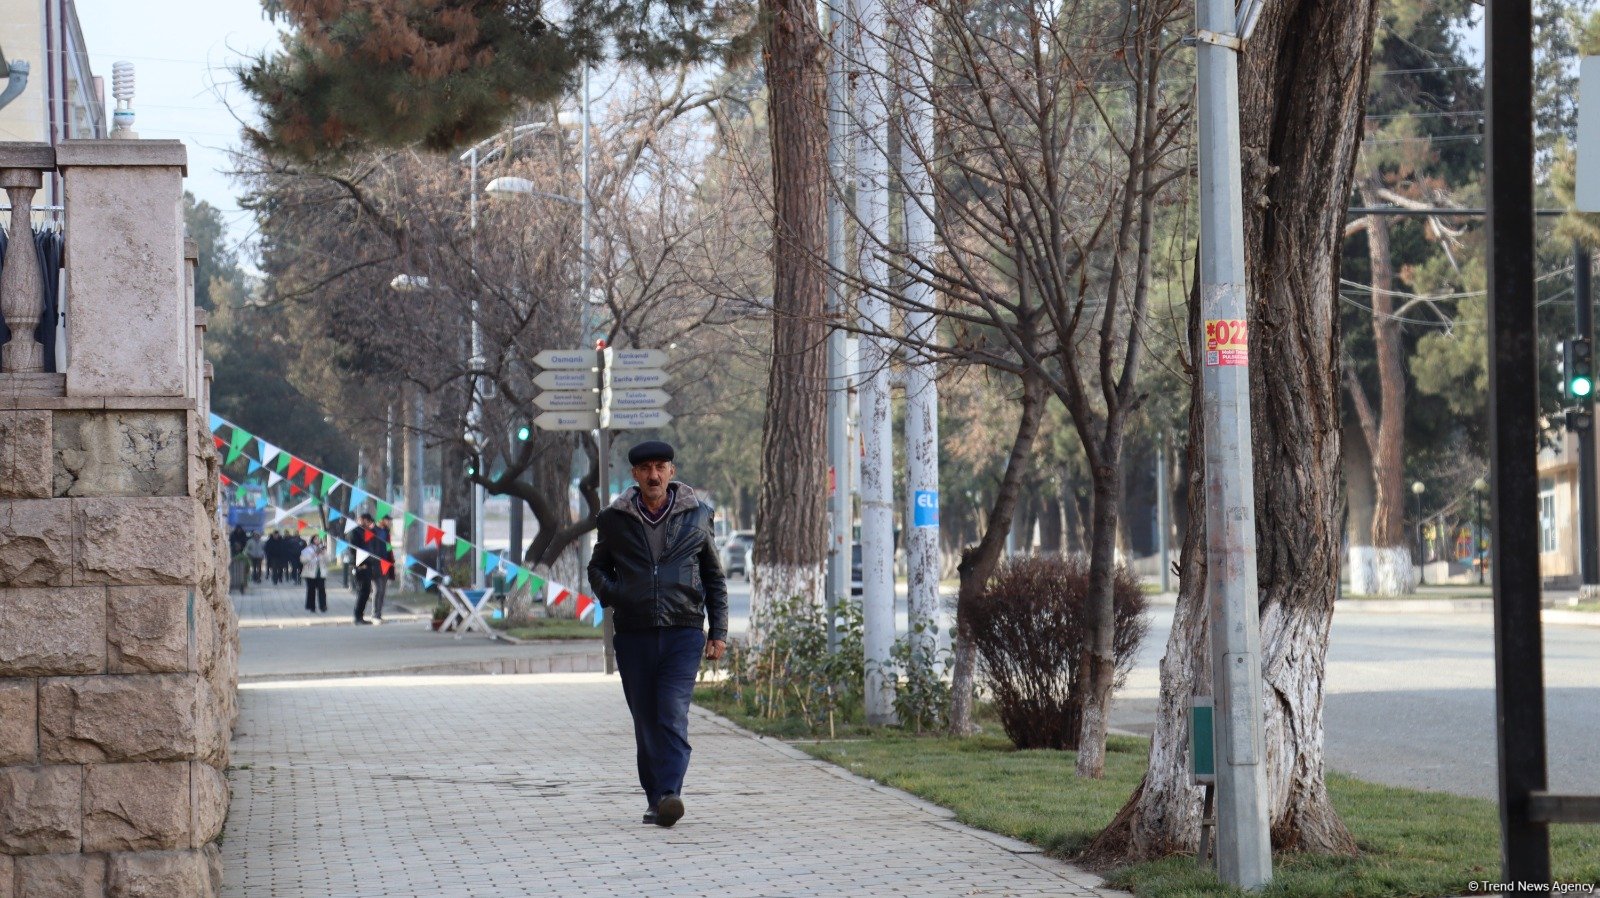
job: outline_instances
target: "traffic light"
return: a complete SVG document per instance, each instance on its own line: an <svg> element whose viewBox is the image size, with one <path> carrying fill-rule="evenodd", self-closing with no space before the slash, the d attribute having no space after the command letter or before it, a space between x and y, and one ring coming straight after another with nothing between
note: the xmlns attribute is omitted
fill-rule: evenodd
<svg viewBox="0 0 1600 898"><path fill-rule="evenodd" d="M1587 338L1573 337L1563 342L1562 369L1565 395L1570 399L1587 401L1594 392L1593 352L1591 343Z"/></svg>
<svg viewBox="0 0 1600 898"><path fill-rule="evenodd" d="M521 425L516 432L517 441L526 442L531 438L531 428L527 425Z"/></svg>

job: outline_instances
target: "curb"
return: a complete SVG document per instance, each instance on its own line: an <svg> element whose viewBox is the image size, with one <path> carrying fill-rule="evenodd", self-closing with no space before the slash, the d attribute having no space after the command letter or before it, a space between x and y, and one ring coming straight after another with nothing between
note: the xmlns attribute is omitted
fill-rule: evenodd
<svg viewBox="0 0 1600 898"><path fill-rule="evenodd" d="M579 673L603 673L605 669L605 657L603 651L590 654L571 654L526 658L510 658L447 662L434 664L359 670L244 675L239 678L240 684L297 680L340 679L404 675L493 675Z"/></svg>
<svg viewBox="0 0 1600 898"><path fill-rule="evenodd" d="M790 760L800 762L849 782L897 799L934 818L929 824L976 838L1010 853L1027 863L1052 873L1075 886L1106 898L1134 898L1129 893L1107 887L1101 877L1067 862L1050 857L1038 846L996 833L967 825L956 820L953 811L902 790L859 775L835 764L809 755L782 739L763 736L748 730L728 719L699 705L691 704L691 712L706 721L737 735L755 741Z"/></svg>

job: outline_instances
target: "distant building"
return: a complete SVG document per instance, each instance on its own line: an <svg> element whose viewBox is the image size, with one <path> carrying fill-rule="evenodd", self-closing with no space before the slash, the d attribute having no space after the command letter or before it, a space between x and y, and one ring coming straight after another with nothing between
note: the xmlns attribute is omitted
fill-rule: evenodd
<svg viewBox="0 0 1600 898"><path fill-rule="evenodd" d="M74 0L0 0L0 46L7 59L28 61L31 69L27 89L0 112L0 140L57 143L64 139L103 138L109 133L103 79L93 74ZM52 174L36 205L59 204L60 190L59 175Z"/></svg>
<svg viewBox="0 0 1600 898"><path fill-rule="evenodd" d="M1579 585L1578 494L1578 441L1576 435L1562 429L1552 444L1541 447L1538 456L1538 517L1541 576L1547 585L1558 587L1575 587Z"/></svg>

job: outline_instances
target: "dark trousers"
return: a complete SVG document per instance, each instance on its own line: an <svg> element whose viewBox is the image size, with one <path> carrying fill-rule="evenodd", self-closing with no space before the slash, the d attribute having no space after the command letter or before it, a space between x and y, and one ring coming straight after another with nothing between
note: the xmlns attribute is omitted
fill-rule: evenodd
<svg viewBox="0 0 1600 898"><path fill-rule="evenodd" d="M373 602L374 618L382 620L387 584L387 577L380 571L375 576L375 591Z"/></svg>
<svg viewBox="0 0 1600 898"><path fill-rule="evenodd" d="M613 638L617 664L629 710L633 718L637 750L637 765L640 784L652 809L665 794L680 794L692 750L688 740L688 710L705 643L704 631L691 627L674 627L635 632L617 632Z"/></svg>
<svg viewBox="0 0 1600 898"><path fill-rule="evenodd" d="M327 597L325 585L326 581L325 577L305 577L306 593L306 610L327 612Z"/></svg>
<svg viewBox="0 0 1600 898"><path fill-rule="evenodd" d="M357 599L354 612L354 620L359 621L364 620L366 609L372 593L373 573L365 566L361 566L356 570L357 592Z"/></svg>

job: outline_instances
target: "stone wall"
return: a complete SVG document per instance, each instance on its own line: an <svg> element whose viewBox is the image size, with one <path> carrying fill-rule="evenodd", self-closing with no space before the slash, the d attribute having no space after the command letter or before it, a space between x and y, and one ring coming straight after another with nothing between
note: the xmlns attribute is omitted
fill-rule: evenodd
<svg viewBox="0 0 1600 898"><path fill-rule="evenodd" d="M0 898L182 898L217 895L222 877L217 841L226 818L228 742L236 714L238 627L227 592L226 542L218 517L218 460L208 427L205 391L179 209L183 160L182 145L158 141L67 142L55 160L65 175L69 336L67 369L60 377L0 373ZM0 143L0 172L7 168L8 145Z"/></svg>

